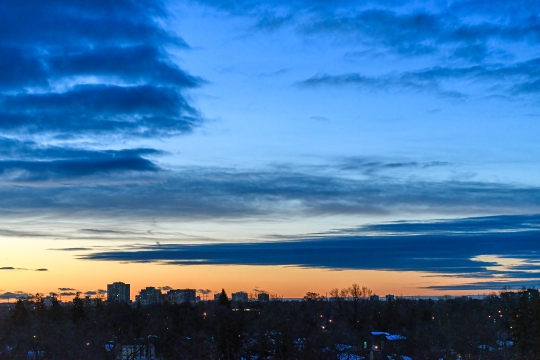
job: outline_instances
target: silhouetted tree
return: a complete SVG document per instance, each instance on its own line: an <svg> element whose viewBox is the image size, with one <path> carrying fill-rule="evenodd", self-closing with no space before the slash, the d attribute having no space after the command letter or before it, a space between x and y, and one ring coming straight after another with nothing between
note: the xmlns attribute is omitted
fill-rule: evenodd
<svg viewBox="0 0 540 360"><path fill-rule="evenodd" d="M72 316L75 323L77 323L85 319L84 300L80 297L81 293L77 292L75 297L73 300Z"/></svg>
<svg viewBox="0 0 540 360"><path fill-rule="evenodd" d="M26 325L29 317L28 312L24 303L21 299L19 299L16 304L13 311L11 318L11 325L21 327Z"/></svg>
<svg viewBox="0 0 540 360"><path fill-rule="evenodd" d="M228 297L224 289L222 289L218 301L218 305L228 307L230 307L230 302Z"/></svg>
<svg viewBox="0 0 540 360"><path fill-rule="evenodd" d="M360 287L357 283L353 283L349 288L349 293L352 299L353 303L353 323L355 328L357 327L358 323L358 304L359 300L362 296L363 293L361 288Z"/></svg>

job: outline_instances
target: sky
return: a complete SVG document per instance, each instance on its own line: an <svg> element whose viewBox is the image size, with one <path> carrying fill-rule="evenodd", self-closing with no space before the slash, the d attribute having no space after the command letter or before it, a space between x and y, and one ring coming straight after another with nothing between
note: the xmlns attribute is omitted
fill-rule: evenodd
<svg viewBox="0 0 540 360"><path fill-rule="evenodd" d="M237 291L265 291L285 297L301 297L308 291L323 293L358 282L379 294L416 295L473 294L540 285L540 101L540 9L536 1L468 0L441 1L207 0L119 0L114 2L98 0L3 0L0 9L0 299L54 291L68 298L78 291L94 296L115 280L131 283L132 295L147 286Z"/></svg>

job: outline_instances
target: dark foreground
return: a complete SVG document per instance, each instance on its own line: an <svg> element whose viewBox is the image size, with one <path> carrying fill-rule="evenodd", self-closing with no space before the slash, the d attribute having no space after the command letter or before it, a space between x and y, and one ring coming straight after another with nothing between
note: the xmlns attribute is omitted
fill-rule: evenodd
<svg viewBox="0 0 540 360"><path fill-rule="evenodd" d="M441 359L540 359L540 301L537 290L506 292L481 299L458 298L439 300L417 300L371 301L360 298L343 297L306 299L302 301L282 301L230 303L226 298L216 302L199 302L195 304L172 304L166 303L144 306L102 302L98 299L87 301L77 298L72 303L64 304L54 301L50 305L40 301L20 301L9 309L5 306L0 318L0 359L142 359L147 354L157 359L370 359Z"/></svg>

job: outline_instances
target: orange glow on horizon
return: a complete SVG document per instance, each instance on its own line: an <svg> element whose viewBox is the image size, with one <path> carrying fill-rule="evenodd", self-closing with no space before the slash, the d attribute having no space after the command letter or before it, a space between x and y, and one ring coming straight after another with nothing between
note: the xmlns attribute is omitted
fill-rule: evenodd
<svg viewBox="0 0 540 360"><path fill-rule="evenodd" d="M50 292L60 293L59 288L72 288L82 292L106 289L107 284L118 281L131 284L131 298L133 299L140 289L150 286L158 287L169 286L173 288L212 289L212 293L206 297L211 300L214 293L220 292L222 288L229 294L239 291L251 292L256 288L284 298L301 298L308 292L315 292L325 296L334 288L342 289L354 283L370 288L374 293L382 297L388 294L405 296L475 295L473 291L439 291L427 288L434 285L447 285L473 282L477 279L450 278L419 272L360 270L333 270L317 268L302 268L294 266L248 266L226 265L163 265L152 263L127 263L81 260L77 259L78 251L52 251L48 249L61 247L59 241L25 240L22 242L12 242L6 246L8 250L10 265L19 270L5 270L0 273L0 289L4 292L24 291L31 294L42 293L46 295ZM71 300L71 296L63 296L61 300ZM36 271L36 268L45 268L49 271Z"/></svg>

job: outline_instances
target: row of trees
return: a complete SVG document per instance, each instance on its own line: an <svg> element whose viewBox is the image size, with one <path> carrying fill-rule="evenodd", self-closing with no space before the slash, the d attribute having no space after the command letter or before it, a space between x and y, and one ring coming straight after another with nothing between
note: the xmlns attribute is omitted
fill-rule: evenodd
<svg viewBox="0 0 540 360"><path fill-rule="evenodd" d="M108 304L97 299L89 303L77 296L69 305L53 301L50 307L42 301L19 301L14 307L0 316L0 359L27 359L29 350L41 359L101 359L112 358L121 345L153 344L159 356L165 359L331 359L339 359L346 355L368 356L374 340L372 331L388 332L406 337L374 356L408 355L416 359L455 359L459 356L470 359L540 359L540 301L537 291L505 292L482 299L457 298L434 301L398 299L391 301L368 301L371 290L354 284L346 289L332 289L328 298L309 292L303 301L283 301L231 303L224 290L217 302L200 302L196 304L161 304L145 307L114 303Z"/></svg>

